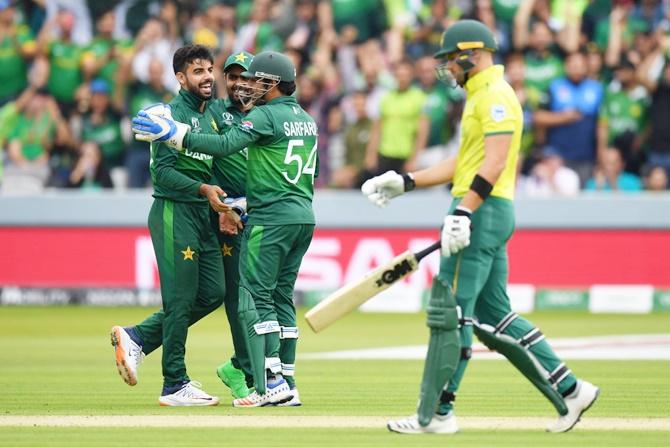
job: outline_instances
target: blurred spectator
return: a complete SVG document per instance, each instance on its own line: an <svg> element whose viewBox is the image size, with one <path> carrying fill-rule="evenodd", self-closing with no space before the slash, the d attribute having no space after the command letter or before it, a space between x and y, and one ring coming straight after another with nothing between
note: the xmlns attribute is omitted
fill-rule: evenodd
<svg viewBox="0 0 670 447"><path fill-rule="evenodd" d="M604 51L607 48L609 39L614 35L620 35L625 46L629 47L632 45L635 33L649 30L647 23L642 19L631 14L634 7L634 0L612 0L613 7L609 18L601 20L596 26L594 40L600 49Z"/></svg>
<svg viewBox="0 0 670 447"><path fill-rule="evenodd" d="M28 26L18 21L12 0L0 0L0 65L2 69L0 73L0 106L17 98L27 85L27 71L28 63L34 56L36 52L36 45L31 31Z"/></svg>
<svg viewBox="0 0 670 447"><path fill-rule="evenodd" d="M308 61L316 48L319 28L317 13L317 0L296 0L296 21L295 28L288 36L285 42L285 47L298 51L302 61Z"/></svg>
<svg viewBox="0 0 670 447"><path fill-rule="evenodd" d="M367 115L366 104L367 100L365 92L359 91L352 94L350 98L353 109L356 115L356 121L346 127L344 131L345 151L344 162L342 167L334 171L332 175L332 182L333 186L341 188L359 188L369 175L365 170L365 160L366 148L370 135L372 125L372 121Z"/></svg>
<svg viewBox="0 0 670 447"><path fill-rule="evenodd" d="M424 56L431 56L439 50L442 35L446 29L450 21L448 13L449 6L445 0L432 0L430 8L430 13L424 17L420 16L417 25L413 30L409 31L409 37L406 46L406 52L409 57L414 58L418 58Z"/></svg>
<svg viewBox="0 0 670 447"><path fill-rule="evenodd" d="M521 142L521 163L531 153L535 145L534 112L539 108L541 101L541 93L536 89L528 87L525 82L525 64L523 56L519 53L512 53L508 57L505 63L505 71L507 80L514 90L519 100L523 110L524 118L524 124Z"/></svg>
<svg viewBox="0 0 670 447"><path fill-rule="evenodd" d="M670 42L666 37L656 49L645 58L638 70L638 78L651 94L651 106L649 110L651 133L649 139L648 162L652 165L661 166L670 174L670 124L670 76L670 63L664 53L670 49Z"/></svg>
<svg viewBox="0 0 670 447"><path fill-rule="evenodd" d="M90 111L82 117L82 124L81 143L95 143L102 154L102 161L107 168L111 169L122 165L125 157L125 145L122 139L120 120L121 116L112 106L110 99L110 86L106 80L98 78L92 81L90 85Z"/></svg>
<svg viewBox="0 0 670 447"><path fill-rule="evenodd" d="M594 171L593 177L586 182L585 190L592 191L613 191L632 192L641 191L643 187L641 179L636 175L624 171L624 162L621 152L615 148L607 148L603 153Z"/></svg>
<svg viewBox="0 0 670 447"><path fill-rule="evenodd" d="M395 68L395 76L397 88L383 96L380 109L380 117L374 122L366 152L366 169L374 173L382 173L392 169L398 172L414 170L419 153L425 148L429 131L429 120L424 111L426 96L418 87L412 86L414 75L414 68L410 60L404 60Z"/></svg>
<svg viewBox="0 0 670 447"><path fill-rule="evenodd" d="M453 138L457 131L459 111L462 107L463 98L463 90L446 86L437 81L435 70L438 61L431 56L426 56L419 59L416 64L416 69L419 86L427 96L424 104L423 113L429 120L429 130L426 149L422 151L418 160L418 168L427 167L447 158L447 143Z"/></svg>
<svg viewBox="0 0 670 447"><path fill-rule="evenodd" d="M83 55L83 72L86 80L97 78L105 80L112 90L114 86L120 58L132 52L133 41L127 40L118 40L113 37L115 26L115 15L113 9L107 9L96 19L96 27L97 33Z"/></svg>
<svg viewBox="0 0 670 447"><path fill-rule="evenodd" d="M9 134L7 147L8 163L6 173L7 177L13 175L17 177L32 178L39 185L44 186L50 174L49 167L49 153L56 141L65 141L69 139L69 128L61 115L55 100L44 89L34 91L27 101L25 108L16 119L15 126Z"/></svg>
<svg viewBox="0 0 670 447"><path fill-rule="evenodd" d="M166 70L159 58L150 61L148 65L148 83L133 79L132 73L129 62L120 67L117 79L117 94L113 100L115 103L113 107L117 110L125 110L127 105L126 116L123 124L128 128L130 119L142 109L159 102L168 103L173 97L172 93L165 88L163 81ZM130 136L131 141L125 159L125 165L128 176L128 188L141 188L147 186L150 176L149 166L150 156L146 143L137 141Z"/></svg>
<svg viewBox="0 0 670 447"><path fill-rule="evenodd" d="M139 81L148 84L150 75L149 70L151 60L159 60L165 69L162 75L162 83L165 88L173 92L178 92L179 85L171 68L173 55L176 50L180 45L179 41L171 38L168 32L168 27L165 22L155 19L149 19L145 24L136 37L134 52L132 56L132 76Z"/></svg>
<svg viewBox="0 0 670 447"><path fill-rule="evenodd" d="M99 148L94 142L86 142L81 145L79 156L69 177L69 187L87 189L111 188L113 185L109 172L103 162L101 153Z"/></svg>
<svg viewBox="0 0 670 447"><path fill-rule="evenodd" d="M625 57L615 69L615 77L606 90L605 97L601 107L598 125L598 153L602 153L607 147L614 146L618 147L622 152L627 170L634 173L638 172L644 162L642 148L648 135L648 113L650 102L646 90L637 82L634 65Z"/></svg>
<svg viewBox="0 0 670 447"><path fill-rule="evenodd" d="M574 196L579 193L580 185L579 177L575 171L565 166L563 160L558 151L548 146L542 151L540 160L532 167L530 175L521 177L519 181L518 190L520 195L526 195L532 197L565 196Z"/></svg>
<svg viewBox="0 0 670 447"><path fill-rule="evenodd" d="M577 171L582 181L590 176L596 159L596 128L599 110L603 95L603 88L599 82L586 78L586 56L580 51L569 55L566 61L566 76L553 81L550 86L548 103L544 104L543 109L536 112L534 117L536 126L542 126L547 128L547 144L557 149L567 165Z"/></svg>
<svg viewBox="0 0 670 447"><path fill-rule="evenodd" d="M324 15L332 20L330 25L334 27L335 32L343 35L349 33L353 33L353 39L354 43L362 43L370 39L379 38L388 27L386 11L383 0L369 0L365 1L351 0L321 0L322 7L325 11Z"/></svg>
<svg viewBox="0 0 670 447"><path fill-rule="evenodd" d="M272 4L272 0L254 0L251 14L248 21L241 26L236 37L236 42L233 48L233 52L247 51L253 53L258 53L262 51L269 50L281 51L283 48L283 41L276 33L272 23L270 14Z"/></svg>
<svg viewBox="0 0 670 447"><path fill-rule="evenodd" d="M650 191L663 192L667 190L668 186L668 176L665 169L660 166L652 166L648 171L644 179L645 189Z"/></svg>
<svg viewBox="0 0 670 447"><path fill-rule="evenodd" d="M74 25L71 31L71 41L80 46L84 46L88 44L92 37L92 27L91 16L87 0L50 0L44 2L47 14L46 21L47 23L54 20L57 15L65 9L74 15L73 22Z"/></svg>
<svg viewBox="0 0 670 447"><path fill-rule="evenodd" d="M50 67L48 85L48 90L55 98L63 115L68 119L76 109L76 95L82 81L82 74L81 70L84 48L72 41L72 34L75 24L75 16L70 10L62 10L46 23L38 38L40 53L48 59Z"/></svg>

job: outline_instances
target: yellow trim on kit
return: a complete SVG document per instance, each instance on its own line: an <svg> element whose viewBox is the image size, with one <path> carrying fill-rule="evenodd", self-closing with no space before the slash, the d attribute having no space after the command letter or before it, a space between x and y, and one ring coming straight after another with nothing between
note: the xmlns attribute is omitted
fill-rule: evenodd
<svg viewBox="0 0 670 447"><path fill-rule="evenodd" d="M460 266L462 254L462 252L460 252L456 261L456 264L452 286L452 291L455 296L457 292L458 282L458 278L460 270Z"/></svg>
<svg viewBox="0 0 670 447"><path fill-rule="evenodd" d="M458 49L463 50L473 49L484 48L484 42L480 41L468 41L466 42L460 42L456 45Z"/></svg>

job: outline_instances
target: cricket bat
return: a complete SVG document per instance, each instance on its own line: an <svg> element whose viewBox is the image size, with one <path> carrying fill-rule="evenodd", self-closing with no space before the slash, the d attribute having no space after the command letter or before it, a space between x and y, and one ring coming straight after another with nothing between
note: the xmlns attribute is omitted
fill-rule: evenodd
<svg viewBox="0 0 670 447"><path fill-rule="evenodd" d="M337 290L307 312L305 317L312 330L318 333L346 315L379 293L385 290L395 283L416 271L421 260L434 251L440 248L440 240L415 254L408 250L397 256L392 260L367 273L364 277Z"/></svg>

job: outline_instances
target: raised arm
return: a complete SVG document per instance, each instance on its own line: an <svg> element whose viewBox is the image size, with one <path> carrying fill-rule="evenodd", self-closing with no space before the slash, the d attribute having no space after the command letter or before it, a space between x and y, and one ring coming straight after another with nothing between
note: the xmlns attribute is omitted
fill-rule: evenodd
<svg viewBox="0 0 670 447"><path fill-rule="evenodd" d="M245 129L242 125L234 128L222 135L212 134L198 134L190 132L187 133L183 145L185 149L194 152L209 154L216 157L224 157L238 152L257 140L259 136L251 130Z"/></svg>

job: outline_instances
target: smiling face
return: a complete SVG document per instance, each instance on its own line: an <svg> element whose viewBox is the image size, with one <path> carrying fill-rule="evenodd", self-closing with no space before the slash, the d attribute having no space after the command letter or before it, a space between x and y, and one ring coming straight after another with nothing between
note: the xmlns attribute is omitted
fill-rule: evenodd
<svg viewBox="0 0 670 447"><path fill-rule="evenodd" d="M213 66L212 62L206 59L196 59L187 64L186 72L177 72L177 78L181 87L196 95L203 100L207 100L211 98L213 93L213 85L214 81L213 70Z"/></svg>
<svg viewBox="0 0 670 447"><path fill-rule="evenodd" d="M241 104L239 93L244 80L241 76L241 74L244 70L241 66L237 65L231 65L225 72L226 86L229 98L234 104Z"/></svg>

